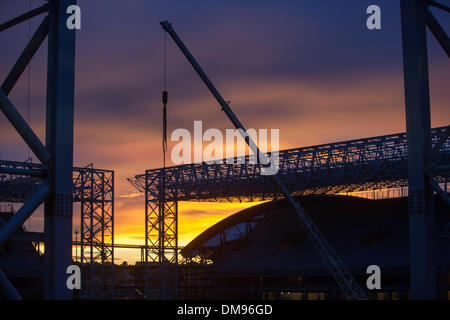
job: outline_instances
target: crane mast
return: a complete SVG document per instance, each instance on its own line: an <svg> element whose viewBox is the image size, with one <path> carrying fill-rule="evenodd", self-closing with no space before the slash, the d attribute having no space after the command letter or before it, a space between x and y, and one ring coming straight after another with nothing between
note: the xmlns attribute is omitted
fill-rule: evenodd
<svg viewBox="0 0 450 320"><path fill-rule="evenodd" d="M305 232L336 281L340 288L348 299L367 300L367 295L359 285L338 255L325 238L301 205L293 198L277 173L269 176L277 186L288 201L300 219ZM205 73L190 52L176 33L168 21L159 22L167 33L168 32L171 37L210 91L234 126L241 134L249 147L263 164L268 163L267 155L261 152L249 135L245 135L246 130L235 114Z"/></svg>

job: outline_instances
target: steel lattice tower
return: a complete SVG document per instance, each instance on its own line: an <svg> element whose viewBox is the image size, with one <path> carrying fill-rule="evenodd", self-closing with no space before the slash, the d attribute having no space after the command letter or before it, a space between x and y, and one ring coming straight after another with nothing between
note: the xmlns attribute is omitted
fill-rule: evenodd
<svg viewBox="0 0 450 320"><path fill-rule="evenodd" d="M167 189L167 183L163 169L151 182L147 176L145 180L145 185L155 184L160 193L155 197L146 192L145 197L145 279L145 295L148 297L163 299L174 299L178 297L178 202L175 198L168 202L166 198Z"/></svg>
<svg viewBox="0 0 450 320"><path fill-rule="evenodd" d="M91 299L106 298L114 298L114 292L114 192L114 172L109 170L104 170L94 169L91 165L84 168L77 168L74 178L74 187L76 191L76 200L80 202L81 209L80 222L80 259L81 263L84 267L83 288L84 288L82 297Z"/></svg>

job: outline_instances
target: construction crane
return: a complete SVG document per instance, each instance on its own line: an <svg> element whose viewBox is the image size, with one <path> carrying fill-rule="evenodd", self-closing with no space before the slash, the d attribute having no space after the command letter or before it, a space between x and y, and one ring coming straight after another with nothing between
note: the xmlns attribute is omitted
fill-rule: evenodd
<svg viewBox="0 0 450 320"><path fill-rule="evenodd" d="M326 265L347 299L367 300L367 296L365 292L359 285L338 255L328 242L300 204L293 198L277 173L269 176L276 184L297 214L308 237L312 241L313 245ZM169 34L179 48L210 91L234 126L239 131L251 150L253 151L263 165L269 163L266 154L261 152L250 136L245 134L246 130L229 106L202 69L193 56L176 33L168 21L159 22L165 31Z"/></svg>

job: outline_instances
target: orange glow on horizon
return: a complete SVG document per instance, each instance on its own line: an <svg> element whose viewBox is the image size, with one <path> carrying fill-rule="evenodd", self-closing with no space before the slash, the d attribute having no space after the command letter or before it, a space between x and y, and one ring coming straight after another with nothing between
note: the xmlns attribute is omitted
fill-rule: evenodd
<svg viewBox="0 0 450 320"><path fill-rule="evenodd" d="M218 222L225 218L246 208L262 203L263 202L248 202L242 203L236 202L228 203L206 202L179 202L178 210L179 214L178 227L179 225L179 246L185 246L196 237L204 231ZM114 240L116 244L124 244L145 245L144 228L144 209L121 210L121 215L125 215L129 217L142 217L138 220L134 219L127 223L124 221L117 225ZM115 249L115 263L121 264L124 260L129 264L133 264L140 259L140 250L136 249Z"/></svg>

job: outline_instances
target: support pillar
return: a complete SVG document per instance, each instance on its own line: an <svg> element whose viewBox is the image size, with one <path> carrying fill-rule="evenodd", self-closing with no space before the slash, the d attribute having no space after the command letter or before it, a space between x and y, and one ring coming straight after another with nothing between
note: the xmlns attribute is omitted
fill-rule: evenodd
<svg viewBox="0 0 450 320"><path fill-rule="evenodd" d="M178 202L172 195L168 195L168 191L165 182L166 177L162 171L156 180L150 181L148 172L146 172L145 192L146 194L146 217L145 226L146 234L145 257L145 290L147 299L176 299L178 296ZM157 196L150 194L150 190L153 186L158 192ZM150 270L149 263L157 266L157 269ZM166 197L172 197L169 201Z"/></svg>
<svg viewBox="0 0 450 320"><path fill-rule="evenodd" d="M426 165L427 157L431 152L431 136L429 87L427 54L426 31L427 1L421 0L401 0L401 16L402 32L404 79L408 156L408 201L410 236L410 287L412 299L434 299L436 295L435 228L435 222L433 208L433 194L426 175Z"/></svg>
<svg viewBox="0 0 450 320"><path fill-rule="evenodd" d="M68 266L72 264L72 199L73 135L74 103L74 67L75 45L75 30L69 30L66 26L66 20L68 16L66 12L67 7L76 3L76 0L56 0L50 2L48 44L47 89L46 124L46 146L52 157L47 164L49 169L49 176L50 196L45 202L45 255L44 294L46 299L71 299L73 294L66 286L67 275L66 270Z"/></svg>

